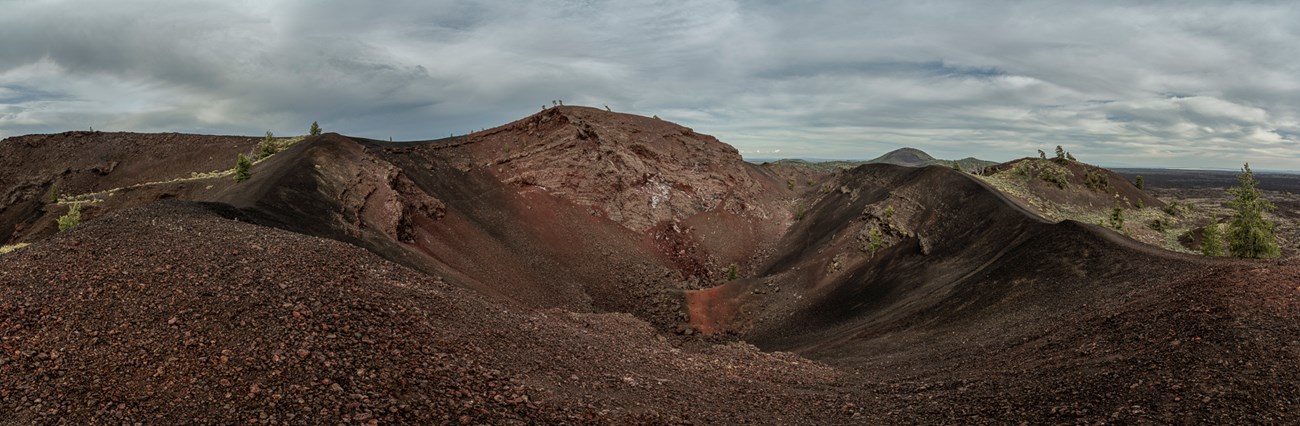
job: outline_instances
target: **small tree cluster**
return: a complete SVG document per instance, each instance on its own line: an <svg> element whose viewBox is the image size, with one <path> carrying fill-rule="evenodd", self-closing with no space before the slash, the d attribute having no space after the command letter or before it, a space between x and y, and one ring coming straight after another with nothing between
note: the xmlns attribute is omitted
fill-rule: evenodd
<svg viewBox="0 0 1300 426"><path fill-rule="evenodd" d="M64 215L59 217L57 220L59 232L63 232L73 228L79 225L81 217L80 210L80 203L72 203L69 208L68 212Z"/></svg>

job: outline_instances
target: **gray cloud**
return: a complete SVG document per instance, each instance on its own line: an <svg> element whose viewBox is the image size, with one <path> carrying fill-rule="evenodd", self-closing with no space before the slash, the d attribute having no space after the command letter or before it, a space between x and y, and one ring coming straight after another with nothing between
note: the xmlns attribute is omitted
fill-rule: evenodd
<svg viewBox="0 0 1300 426"><path fill-rule="evenodd" d="M81 128L255 134L268 129L283 134L301 133L312 119L333 131L375 138L426 139L488 127L522 117L554 99L664 117L715 135L752 156L867 158L899 146L914 146L944 157L979 156L1003 161L1062 144L1086 161L1110 165L1234 167L1247 160L1258 168L1300 169L1300 10L1285 2L1148 2L868 2L610 1L552 0L525 2L399 1L376 7L364 2L334 0L313 2L9 1L0 17L0 136Z"/></svg>

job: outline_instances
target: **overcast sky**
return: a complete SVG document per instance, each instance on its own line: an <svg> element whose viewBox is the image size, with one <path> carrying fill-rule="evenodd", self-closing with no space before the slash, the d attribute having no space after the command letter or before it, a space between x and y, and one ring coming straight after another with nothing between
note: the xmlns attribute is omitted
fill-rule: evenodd
<svg viewBox="0 0 1300 426"><path fill-rule="evenodd" d="M302 134L315 119L328 131L373 138L430 139L499 125L534 113L554 99L669 119L738 147L747 157L870 158L903 145L921 148L940 158L977 157L1005 161L1062 145L1083 161L1107 165L1235 168L1247 160L1257 169L1300 169L1300 14L1295 2L1133 2L855 1L389 1L253 1L90 1L0 0L0 137L80 129L248 134Z"/></svg>

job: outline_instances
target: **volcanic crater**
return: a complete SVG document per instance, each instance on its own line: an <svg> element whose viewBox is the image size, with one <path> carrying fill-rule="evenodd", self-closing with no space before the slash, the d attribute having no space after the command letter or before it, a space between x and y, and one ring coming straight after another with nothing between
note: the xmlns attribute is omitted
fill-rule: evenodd
<svg viewBox="0 0 1300 426"><path fill-rule="evenodd" d="M257 137L82 132L14 137L0 142L0 244L31 243L0 258L0 423L107 423L766 424L1025 423L1295 423L1300 402L1300 267L1294 259L1267 261L1214 259L1160 250L1094 224L1047 220L1026 204L952 167L867 164L843 172L747 163L729 144L662 119L563 105L493 129L438 140L391 143L330 133L285 141L286 149L254 164L249 180L236 183L224 170L257 145ZM1040 183L1033 190L1058 203L1160 203L1111 172L1074 165L1072 176L1114 176L1106 190L1078 199ZM73 203L82 206L82 225L60 233L55 222Z"/></svg>

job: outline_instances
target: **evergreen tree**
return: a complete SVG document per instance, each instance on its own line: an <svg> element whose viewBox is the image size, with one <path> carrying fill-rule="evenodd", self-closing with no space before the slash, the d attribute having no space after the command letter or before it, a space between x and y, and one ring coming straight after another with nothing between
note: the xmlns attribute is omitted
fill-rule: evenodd
<svg viewBox="0 0 1300 426"><path fill-rule="evenodd" d="M1055 160L1059 162L1063 162L1067 160L1065 152L1062 147L1063 146L1057 145L1055 151Z"/></svg>
<svg viewBox="0 0 1300 426"><path fill-rule="evenodd" d="M313 121L313 122L310 127L309 134L311 136L317 136L321 134L321 129L316 121Z"/></svg>
<svg viewBox="0 0 1300 426"><path fill-rule="evenodd" d="M1144 180L1142 176L1139 175L1135 177L1135 185L1137 189L1144 189Z"/></svg>
<svg viewBox="0 0 1300 426"><path fill-rule="evenodd" d="M1265 213L1276 208L1272 203L1262 198L1260 190L1248 163L1246 163L1239 178L1240 186L1228 190L1236 197L1228 204L1234 211L1227 235L1230 254L1237 257L1252 258L1273 258L1281 255L1274 229L1276 225L1264 217Z"/></svg>
<svg viewBox="0 0 1300 426"><path fill-rule="evenodd" d="M1204 256L1223 256L1222 237L1222 233L1219 227L1217 216L1215 216L1208 225L1206 225L1202 232L1201 251Z"/></svg>
<svg viewBox="0 0 1300 426"><path fill-rule="evenodd" d="M251 162L244 154L240 153L238 156L235 170L234 179L237 182L241 182L250 178L250 172Z"/></svg>
<svg viewBox="0 0 1300 426"><path fill-rule="evenodd" d="M259 150L258 159L264 159L276 153L278 149L272 132L268 131L263 141L259 145Z"/></svg>

